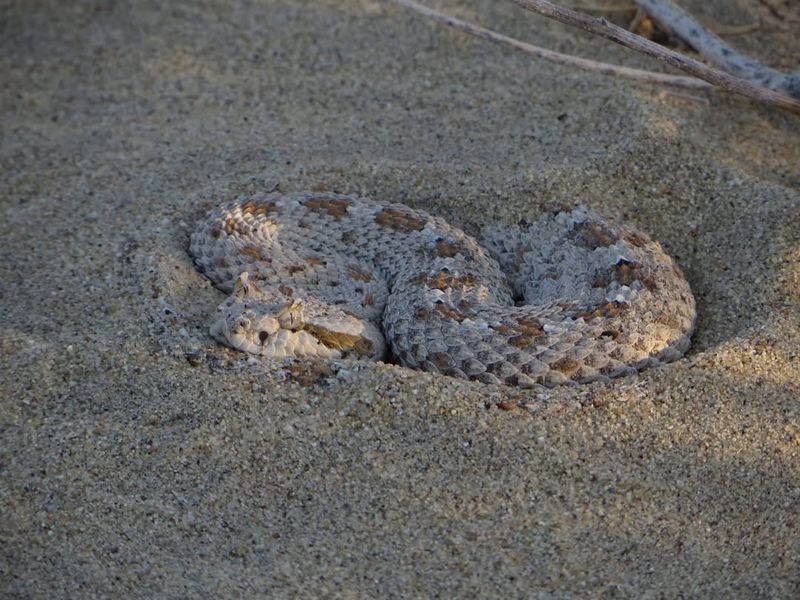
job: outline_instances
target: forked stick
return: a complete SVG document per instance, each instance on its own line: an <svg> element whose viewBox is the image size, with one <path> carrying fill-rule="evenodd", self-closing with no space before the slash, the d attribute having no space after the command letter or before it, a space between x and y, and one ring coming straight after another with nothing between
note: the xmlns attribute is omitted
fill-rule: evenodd
<svg viewBox="0 0 800 600"><path fill-rule="evenodd" d="M604 19L600 19L568 9L544 0L511 0L526 9L559 21L568 25L576 26L620 44L653 57L672 66L694 75L728 91L765 103L774 105L800 114L800 101L781 93L760 86L740 78L707 66L700 62L668 49L612 24Z"/></svg>
<svg viewBox="0 0 800 600"><path fill-rule="evenodd" d="M766 88L800 99L800 73L786 74L761 64L755 60L739 53L713 33L705 28L685 11L668 0L636 0L636 4L656 22L691 46L704 57L730 73Z"/></svg>
<svg viewBox="0 0 800 600"><path fill-rule="evenodd" d="M449 26L479 38L485 39L520 50L527 54L560 64L606 75L611 75L640 82L671 85L691 89L707 89L712 86L704 81L694 77L678 76L631 68L590 60L545 49L504 35L483 27L449 16L411 0L394 0L395 2Z"/></svg>
<svg viewBox="0 0 800 600"><path fill-rule="evenodd" d="M800 101L781 93L766 89L739 78L707 66L697 61L667 49L607 22L542 0L511 0L524 8L572 26L578 27L654 57L726 90L760 102L773 105L800 114ZM694 88L708 87L705 83L691 77L677 77L611 65L549 51L502 35L491 30L450 17L411 0L391 0L399 4L472 35L520 49L532 55L563 64L601 73L635 80Z"/></svg>

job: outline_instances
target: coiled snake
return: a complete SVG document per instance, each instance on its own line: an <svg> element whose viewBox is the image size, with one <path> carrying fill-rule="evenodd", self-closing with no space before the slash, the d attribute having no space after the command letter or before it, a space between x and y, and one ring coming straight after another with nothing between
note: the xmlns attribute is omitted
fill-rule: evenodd
<svg viewBox="0 0 800 600"><path fill-rule="evenodd" d="M236 349L268 357L337 357L386 358L388 350L405 366L486 382L525 386L583 382L614 377L679 358L688 349L695 320L695 303L688 284L672 259L643 233L611 223L582 208L556 214L534 224L486 228L480 242L441 219L403 205L333 194L331 193L258 194L232 201L212 211L191 236L190 250L199 269L230 297L221 305L211 331L215 338Z"/></svg>

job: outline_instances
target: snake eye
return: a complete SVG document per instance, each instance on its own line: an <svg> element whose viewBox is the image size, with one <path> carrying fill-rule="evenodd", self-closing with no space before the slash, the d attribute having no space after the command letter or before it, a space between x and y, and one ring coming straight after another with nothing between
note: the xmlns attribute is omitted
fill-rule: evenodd
<svg viewBox="0 0 800 600"><path fill-rule="evenodd" d="M269 336L268 332L264 331L260 331L259 334L259 339L261 344L263 345L266 341Z"/></svg>

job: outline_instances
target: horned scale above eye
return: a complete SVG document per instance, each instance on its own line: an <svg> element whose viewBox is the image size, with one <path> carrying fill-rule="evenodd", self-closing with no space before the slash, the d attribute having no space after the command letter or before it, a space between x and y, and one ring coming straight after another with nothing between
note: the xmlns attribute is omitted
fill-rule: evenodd
<svg viewBox="0 0 800 600"><path fill-rule="evenodd" d="M213 336L231 347L269 357L348 357L384 359L388 354L405 366L486 382L525 386L583 382L618 376L679 358L688 349L695 320L695 303L688 285L676 264L645 234L610 222L582 208L511 227L485 226L480 242L438 218L404 205L334 194L311 193L259 194L229 202L211 211L192 236L190 250L199 269L220 289L233 295L218 308L219 318L212 327Z"/></svg>

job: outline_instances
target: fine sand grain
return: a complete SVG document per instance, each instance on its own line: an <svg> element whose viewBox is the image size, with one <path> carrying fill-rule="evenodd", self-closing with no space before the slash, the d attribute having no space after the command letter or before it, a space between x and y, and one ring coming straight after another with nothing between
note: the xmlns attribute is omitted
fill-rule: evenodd
<svg viewBox="0 0 800 600"><path fill-rule="evenodd" d="M716 93L688 97L550 66L440 27L389 3L366 0L117 1L5 1L0 8L0 232L0 390L0 594L4 597L525 597L799 597L800 579L800 118ZM700 314L693 350L680 362L607 384L530 391L465 382L388 365L351 362L261 364L218 346L206 333L210 316L222 296L194 268L187 253L188 235L207 209L244 191L327 190L404 202L468 227L485 222L511 222L579 203L647 231L677 259L694 289ZM757 29L728 38L733 44L784 70L798 67L800 12L791 2L693 0L680 3L720 27L757 23ZM655 66L645 58L492 0L441 0L435 7L555 49L641 67Z"/></svg>

